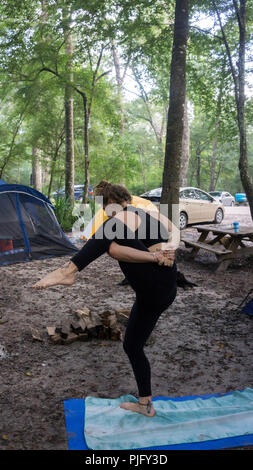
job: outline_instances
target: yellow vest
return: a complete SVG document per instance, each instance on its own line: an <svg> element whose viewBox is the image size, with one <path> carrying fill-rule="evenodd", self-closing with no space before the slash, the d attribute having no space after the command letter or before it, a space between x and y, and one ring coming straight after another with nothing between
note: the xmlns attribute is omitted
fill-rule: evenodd
<svg viewBox="0 0 253 470"><path fill-rule="evenodd" d="M85 234L81 238L87 240L93 236L93 235L96 231L108 218L108 216L106 216L105 212L102 208L97 211L97 212L91 221L88 225L85 230ZM140 197L136 196L132 196L131 203L132 206L141 208L149 210L158 210L156 206L150 201Z"/></svg>

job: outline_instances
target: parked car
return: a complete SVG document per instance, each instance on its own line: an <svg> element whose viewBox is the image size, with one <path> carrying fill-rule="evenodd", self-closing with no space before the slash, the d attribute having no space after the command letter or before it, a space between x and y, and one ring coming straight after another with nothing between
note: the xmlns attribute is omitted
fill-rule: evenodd
<svg viewBox="0 0 253 470"><path fill-rule="evenodd" d="M75 200L81 200L83 196L83 191L84 185L74 185L74 196ZM51 195L52 198L56 199L60 197L64 197L65 195L65 188L61 188L61 189L51 194ZM93 198L93 186L88 186L88 198L91 199Z"/></svg>
<svg viewBox="0 0 253 470"><path fill-rule="evenodd" d="M245 193L236 193L235 196L235 203L238 204L247 205L247 198Z"/></svg>
<svg viewBox="0 0 253 470"><path fill-rule="evenodd" d="M208 193L212 196L212 197L220 202L225 206L234 206L235 204L235 198L229 193L225 191L212 191Z"/></svg>
<svg viewBox="0 0 253 470"><path fill-rule="evenodd" d="M180 218L179 225L181 230L185 229L188 224L207 222L212 222L217 224L221 223L224 217L224 205L218 201L205 191L192 187L183 187L185 188L180 188L179 199ZM157 205L159 205L162 191L162 188L157 188L144 193L140 196L153 202Z"/></svg>

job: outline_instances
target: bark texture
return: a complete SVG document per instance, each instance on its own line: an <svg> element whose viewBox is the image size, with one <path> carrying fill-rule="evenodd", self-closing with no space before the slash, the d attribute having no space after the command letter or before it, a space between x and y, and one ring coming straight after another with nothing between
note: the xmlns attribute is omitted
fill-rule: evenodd
<svg viewBox="0 0 253 470"><path fill-rule="evenodd" d="M168 115L164 166L163 179L163 187L161 199L161 204L168 204L168 216L172 219L172 205L179 203L180 169L181 164L182 146L184 123L184 114L186 90L186 56L188 33L189 11L189 4L188 0L177 0L175 10L174 34L172 56L170 82L170 95Z"/></svg>

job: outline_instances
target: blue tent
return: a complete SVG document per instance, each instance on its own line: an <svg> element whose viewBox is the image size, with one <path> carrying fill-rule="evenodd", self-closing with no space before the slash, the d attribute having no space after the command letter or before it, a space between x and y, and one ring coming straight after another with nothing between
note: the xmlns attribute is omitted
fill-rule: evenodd
<svg viewBox="0 0 253 470"><path fill-rule="evenodd" d="M39 259L57 256L70 255L76 253L77 249L64 233L60 227L55 215L53 207L49 199L44 195L38 191L28 186L16 184L8 184L0 179L0 266Z"/></svg>

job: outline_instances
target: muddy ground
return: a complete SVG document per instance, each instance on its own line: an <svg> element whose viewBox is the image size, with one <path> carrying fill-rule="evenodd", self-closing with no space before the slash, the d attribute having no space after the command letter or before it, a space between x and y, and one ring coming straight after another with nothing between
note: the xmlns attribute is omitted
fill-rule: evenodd
<svg viewBox="0 0 253 470"><path fill-rule="evenodd" d="M119 287L118 283L123 278L117 262L104 255L86 268L78 277L74 287L54 287L45 291L34 292L31 288L32 284L53 269L62 265L66 258L48 259L2 267L0 271L1 288L0 293L0 401L1 409L0 432L0 450L68 450L63 403L65 399L91 396L116 398L124 394L138 395L134 378L120 341L94 339L87 342L78 341L69 345L54 345L49 340L45 327L61 325L62 321L72 318L74 311L85 306L96 312L110 309L131 308L135 295L129 286ZM162 314L146 348L152 369L153 396L181 396L227 392L253 386L252 360L253 318L234 311L252 287L253 259L236 261L225 273L215 273L215 256L202 251L193 262L189 257L188 252L182 243L177 256L178 269L189 279L198 285L194 289L185 291L179 287L177 297L172 306ZM226 211L225 224L237 220L244 224L252 224L248 208L233 208ZM43 342L35 341L31 336L30 327L38 329L42 336ZM117 317L123 333L126 325L123 317ZM192 227L186 230L196 237Z"/></svg>

